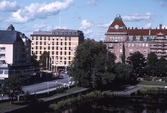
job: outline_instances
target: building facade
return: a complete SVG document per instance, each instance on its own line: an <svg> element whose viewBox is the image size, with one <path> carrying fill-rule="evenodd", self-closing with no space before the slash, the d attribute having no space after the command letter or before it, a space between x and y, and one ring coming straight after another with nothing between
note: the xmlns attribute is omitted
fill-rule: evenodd
<svg viewBox="0 0 167 113"><path fill-rule="evenodd" d="M123 21L122 20L121 16L119 14L115 17L114 21L110 24L108 29L105 35L104 43L106 44L107 48L110 52L115 53L116 57L117 57L116 62L117 62L121 61L121 57L123 53L123 44L125 48L125 57L127 58L130 54L135 52L138 51L144 55L146 58L148 54L148 53L153 52L157 54L158 58L163 57L167 57L167 30L166 28L162 28L162 24L159 25L159 28L151 29L153 28L147 29L143 29L133 28L127 28Z"/></svg>
<svg viewBox="0 0 167 113"><path fill-rule="evenodd" d="M0 30L0 79L4 79L10 77L18 76L22 76L31 75L33 72L33 64L31 61L31 42L29 38L28 38L22 33L18 31L15 31L15 30L13 26L14 25L10 25L7 30Z"/></svg>
<svg viewBox="0 0 167 113"><path fill-rule="evenodd" d="M49 53L51 60L51 71L56 72L60 69L66 69L70 64L73 59L75 54L75 50L78 45L84 41L84 36L83 32L78 30L60 29L54 29L56 30L48 31L38 31L32 32L34 33L30 35L32 41L31 54L35 53L37 56L37 60L40 60L41 53L42 55L44 51L49 52Z"/></svg>

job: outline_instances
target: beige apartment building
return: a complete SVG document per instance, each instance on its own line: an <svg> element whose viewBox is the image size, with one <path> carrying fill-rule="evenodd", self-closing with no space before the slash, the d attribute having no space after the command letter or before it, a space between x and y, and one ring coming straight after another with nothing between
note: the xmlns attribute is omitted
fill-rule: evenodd
<svg viewBox="0 0 167 113"><path fill-rule="evenodd" d="M3 79L11 77L19 76L25 78L26 80L26 78L34 73L34 69L33 64L31 61L31 41L27 36L26 38L25 34L15 30L14 26L12 25L11 25L6 29L8 30L0 30L0 80Z"/></svg>
<svg viewBox="0 0 167 113"><path fill-rule="evenodd" d="M49 52L51 60L51 66L50 70L56 72L57 72L61 69L65 69L65 71L70 64L73 59L75 54L75 50L78 45L84 41L84 36L83 32L78 30L60 29L54 29L56 30L48 31L37 31L33 32L30 36L32 42L31 45L31 51L32 55L34 52L37 56L37 60L39 60L41 55L44 51Z"/></svg>
<svg viewBox="0 0 167 113"><path fill-rule="evenodd" d="M158 58L162 57L166 57L167 59L167 30L166 28L162 28L162 24L159 25L159 28L151 29L153 28L147 29L142 29L144 28L138 29L137 27L135 28L127 28L123 21L122 20L121 15L117 14L114 20L110 25L105 35L104 43L106 44L107 48L110 52L115 53L116 57L117 57L116 62L122 61L121 60L121 56L123 53L123 43L125 47L125 53L126 59L130 54L135 52L138 51L141 53L146 57L147 57L148 53L153 52L157 54Z"/></svg>

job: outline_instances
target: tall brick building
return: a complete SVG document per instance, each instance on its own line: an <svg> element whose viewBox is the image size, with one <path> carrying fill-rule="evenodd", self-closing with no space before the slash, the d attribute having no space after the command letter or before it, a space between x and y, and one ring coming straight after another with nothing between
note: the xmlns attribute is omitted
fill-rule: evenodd
<svg viewBox="0 0 167 113"><path fill-rule="evenodd" d="M127 28L123 21L122 20L121 16L118 14L110 25L105 35L104 43L106 44L108 50L111 52L115 53L116 57L117 57L116 62L122 61L121 60L121 56L123 53L123 43L125 47L125 53L126 59L130 54L135 52L138 51L144 55L146 58L149 52L155 52L159 58L162 57L167 57L167 30L166 28L162 28L162 24L159 25L159 28L151 29L153 28L147 29L143 29L133 28Z"/></svg>

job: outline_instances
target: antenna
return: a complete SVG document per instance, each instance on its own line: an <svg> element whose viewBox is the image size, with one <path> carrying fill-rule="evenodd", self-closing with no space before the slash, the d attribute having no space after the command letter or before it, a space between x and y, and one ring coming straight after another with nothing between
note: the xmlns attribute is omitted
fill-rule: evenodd
<svg viewBox="0 0 167 113"><path fill-rule="evenodd" d="M61 10L59 13L59 29L61 29Z"/></svg>

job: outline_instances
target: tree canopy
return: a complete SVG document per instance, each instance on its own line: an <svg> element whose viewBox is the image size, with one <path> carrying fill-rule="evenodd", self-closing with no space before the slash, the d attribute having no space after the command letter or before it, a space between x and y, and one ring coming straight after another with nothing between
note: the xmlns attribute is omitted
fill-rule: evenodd
<svg viewBox="0 0 167 113"><path fill-rule="evenodd" d="M10 99L12 103L13 97L15 97L20 94L22 93L22 87L21 78L17 77L12 77L5 79L2 83L1 89L1 93L5 95L5 94L8 95L9 99L10 97Z"/></svg>
<svg viewBox="0 0 167 113"><path fill-rule="evenodd" d="M115 65L115 59L116 59L115 55L107 51L105 44L104 44L101 42L96 42L89 39L86 39L84 42L77 47L74 59L70 67L70 72L71 76L73 76L76 81L78 81L80 86L86 86L100 87L105 84L110 83L110 80L111 82L113 78L113 74L110 74L110 73L113 68L114 63Z"/></svg>
<svg viewBox="0 0 167 113"><path fill-rule="evenodd" d="M142 55L139 51L135 51L137 52L131 53L129 57L127 57L127 61L126 62L131 65L133 69L132 74L136 76L142 76L144 74L143 70L146 65L146 60L143 54Z"/></svg>
<svg viewBox="0 0 167 113"><path fill-rule="evenodd" d="M49 69L50 65L50 57L49 52L45 51L44 50L43 54L41 54L39 62L41 67L43 67L45 69Z"/></svg>

